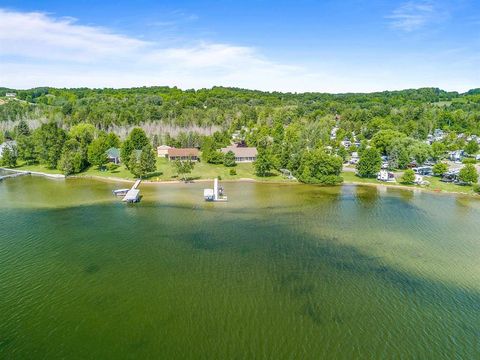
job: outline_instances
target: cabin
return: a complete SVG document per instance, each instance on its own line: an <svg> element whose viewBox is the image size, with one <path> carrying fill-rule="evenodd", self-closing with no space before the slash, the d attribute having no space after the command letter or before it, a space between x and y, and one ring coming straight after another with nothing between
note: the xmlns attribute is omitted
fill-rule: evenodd
<svg viewBox="0 0 480 360"><path fill-rule="evenodd" d="M167 158L168 154L168 150L172 148L171 146L165 145L161 145L157 147L157 156L160 157Z"/></svg>
<svg viewBox="0 0 480 360"><path fill-rule="evenodd" d="M113 147L109 149L106 152L108 162L110 162L118 165L120 162L120 150L117 148Z"/></svg>
<svg viewBox="0 0 480 360"><path fill-rule="evenodd" d="M6 97L11 98L16 98L16 93L11 92L7 92L5 95Z"/></svg>
<svg viewBox="0 0 480 360"><path fill-rule="evenodd" d="M224 155L230 151L234 153L235 157L235 161L238 163L245 163L254 162L256 159L258 152L256 148L254 147L246 147L231 146L220 149L222 150L221 151Z"/></svg>
<svg viewBox="0 0 480 360"><path fill-rule="evenodd" d="M198 149L194 148L171 148L167 150L167 158L171 161L182 160L180 161L187 160L198 161L199 155L199 153Z"/></svg>
<svg viewBox="0 0 480 360"><path fill-rule="evenodd" d="M17 144L15 140L8 140L1 144L0 145L0 157L4 156L3 155L3 151L7 148L8 148L11 150L15 150Z"/></svg>

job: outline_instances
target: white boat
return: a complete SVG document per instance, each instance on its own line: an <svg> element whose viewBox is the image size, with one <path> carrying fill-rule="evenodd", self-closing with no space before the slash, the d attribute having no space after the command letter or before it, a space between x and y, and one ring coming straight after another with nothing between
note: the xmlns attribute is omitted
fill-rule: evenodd
<svg viewBox="0 0 480 360"><path fill-rule="evenodd" d="M112 193L116 196L125 196L130 189L126 188L127 189L117 189L112 191Z"/></svg>

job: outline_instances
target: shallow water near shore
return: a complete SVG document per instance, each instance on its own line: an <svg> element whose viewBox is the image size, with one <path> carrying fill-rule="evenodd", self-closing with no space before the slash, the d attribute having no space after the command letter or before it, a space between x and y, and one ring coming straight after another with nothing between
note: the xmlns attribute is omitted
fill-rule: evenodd
<svg viewBox="0 0 480 360"><path fill-rule="evenodd" d="M139 204L127 205L112 196L111 190L126 185L84 179L56 180L25 176L0 182L0 358L13 359L175 359L346 359L359 358L480 359L480 201L473 198L361 186L319 187L300 185L245 183L225 183L228 203L204 203L202 196L205 184L144 184L140 186L143 197Z"/></svg>

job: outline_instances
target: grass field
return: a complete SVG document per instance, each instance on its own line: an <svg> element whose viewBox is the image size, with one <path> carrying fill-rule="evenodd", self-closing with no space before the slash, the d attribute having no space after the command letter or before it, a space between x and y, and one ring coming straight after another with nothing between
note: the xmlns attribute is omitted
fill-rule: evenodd
<svg viewBox="0 0 480 360"><path fill-rule="evenodd" d="M259 177L255 175L254 168L252 163L242 163L232 168L228 168L221 164L218 165L201 162L197 162L191 174L188 174L188 178L193 180L208 179L219 177L223 180L236 180L248 178L260 181L271 181L292 182L282 177L277 171L267 177ZM354 172L342 172L342 176L346 183L354 183L374 184L390 186L404 186L414 188L424 188L432 191L474 194L472 186L463 186L441 182L438 177L424 177L431 184L427 186L407 185L396 183L387 183L381 182L375 179L357 177ZM149 175L147 179L151 181L169 181L182 180L178 176L174 164L163 158L157 158L157 171ZM130 180L136 179L122 164L117 169L110 171L105 170L103 171L95 167L91 167L76 176L95 176L109 178L116 178ZM60 174L61 172L56 169L49 169L42 165L37 164L33 165L20 164L17 169L22 170L35 171L53 174ZM237 175L230 175L230 169L235 169Z"/></svg>
<svg viewBox="0 0 480 360"><path fill-rule="evenodd" d="M202 162L196 162L192 174L188 174L188 178L195 180L202 179L212 179L216 177L220 177L225 180L237 180L243 178L249 178L261 181L287 181L278 172L274 171L272 175L267 177L259 177L254 174L254 168L252 163L241 163L234 167L228 168L221 164L210 164ZM157 171L149 175L147 178L152 181L165 181L180 180L173 163L164 158L157 158ZM113 171L101 170L95 167L91 167L76 176L90 176L109 177L133 180L134 176L130 172L124 165L121 165ZM20 170L37 171L47 173L57 174L62 173L57 169L49 169L42 165L30 165L20 164L17 168ZM237 175L230 175L230 169L235 169Z"/></svg>

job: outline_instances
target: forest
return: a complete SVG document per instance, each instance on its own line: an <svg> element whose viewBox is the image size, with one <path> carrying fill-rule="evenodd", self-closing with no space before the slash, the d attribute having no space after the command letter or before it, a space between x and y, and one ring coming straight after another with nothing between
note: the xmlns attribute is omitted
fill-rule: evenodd
<svg viewBox="0 0 480 360"><path fill-rule="evenodd" d="M256 146L259 150L260 173L267 174L272 169L290 169L300 181L315 183L339 183L342 163L355 151L361 152L372 145L380 155L389 156L392 160L391 168L404 168L413 160L441 159L448 150L464 149L468 142L464 139L471 135L480 135L480 88L465 93L449 92L434 88L428 88L360 94L292 93L266 92L233 88L215 87L210 89L188 90L166 87L144 87L124 89L74 89L40 88L21 90L0 88L0 123L6 131L0 135L4 139L15 138L19 123L30 128L24 132L35 134L37 143L48 124L55 124L55 131L61 133L59 142L68 146L72 155L78 149L83 149L84 159L77 161L76 170L92 165L87 160L88 147L97 137L104 139L114 133L120 137L113 142L118 145L137 127L143 129L150 143L141 142L142 147L164 143L180 147L198 147L215 161L216 151L234 137L249 146ZM447 134L441 142L427 145L425 141L437 129ZM41 154L42 143L30 147L37 150L35 158L28 161L44 161L49 156ZM88 131L88 142L74 131L86 124L90 126ZM63 149L56 149L56 161L48 165L57 166ZM185 130L173 134L168 131L169 126ZM356 143L347 149L343 145L346 140ZM6 99L5 94L16 93L16 99ZM129 131L120 132L122 128Z"/></svg>

